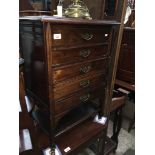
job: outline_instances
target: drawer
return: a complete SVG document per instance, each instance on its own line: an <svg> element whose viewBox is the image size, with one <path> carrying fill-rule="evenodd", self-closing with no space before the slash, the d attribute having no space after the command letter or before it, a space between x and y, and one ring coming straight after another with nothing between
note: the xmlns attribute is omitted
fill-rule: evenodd
<svg viewBox="0 0 155 155"><path fill-rule="evenodd" d="M79 105L92 100L96 98L99 98L101 96L103 97L104 96L103 87L99 87L99 88L88 90L80 91L80 92L75 94L68 98L55 103L55 115L59 115L63 114L67 112L73 108Z"/></svg>
<svg viewBox="0 0 155 155"><path fill-rule="evenodd" d="M54 85L54 90L53 88L54 94L54 99L57 100L61 98L67 97L68 96L78 91L81 91L85 89L86 90L91 90L93 88L98 87L102 85L105 85L104 80L105 77L102 73L101 75L85 77L86 78L80 78L82 77L72 80L67 80L63 82L59 82L59 83Z"/></svg>
<svg viewBox="0 0 155 155"><path fill-rule="evenodd" d="M101 72L105 74L106 72L107 64L108 60L106 59L102 59L100 60L92 61L88 62L80 63L62 67L58 67L54 69L53 78L54 79L54 83L64 80L78 76L85 76L98 73L100 72L101 74Z"/></svg>
<svg viewBox="0 0 155 155"><path fill-rule="evenodd" d="M63 50L53 50L52 55L52 66L58 66L66 64L84 61L94 59L96 59L108 56L109 54L108 45L101 45L103 46L98 46L83 48L77 48L71 49L67 48Z"/></svg>
<svg viewBox="0 0 155 155"><path fill-rule="evenodd" d="M111 35L111 27L109 26L96 27L98 28L92 27L92 29L89 25L89 27L80 27L60 25L54 25L56 26L52 27L52 45L53 47L57 46L61 47L60 46L66 47L70 46L83 45L99 43L104 43L109 42L109 39Z"/></svg>

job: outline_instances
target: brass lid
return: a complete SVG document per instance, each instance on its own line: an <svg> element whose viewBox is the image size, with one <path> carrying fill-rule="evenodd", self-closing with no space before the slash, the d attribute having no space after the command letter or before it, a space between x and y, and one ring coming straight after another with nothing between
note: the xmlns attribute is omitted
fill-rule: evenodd
<svg viewBox="0 0 155 155"><path fill-rule="evenodd" d="M65 12L65 16L75 18L81 18L88 19L92 19L90 16L89 11L87 7L84 3L83 1L79 0L73 0L73 3L70 5L68 7Z"/></svg>

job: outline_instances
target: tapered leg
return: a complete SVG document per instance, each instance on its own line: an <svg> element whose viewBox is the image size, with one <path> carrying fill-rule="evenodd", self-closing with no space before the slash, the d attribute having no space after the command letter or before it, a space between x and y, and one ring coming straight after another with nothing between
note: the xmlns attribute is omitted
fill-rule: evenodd
<svg viewBox="0 0 155 155"><path fill-rule="evenodd" d="M118 136L121 129L122 121L122 107L121 107L117 109L116 109L114 118L113 127L113 134L111 138L111 139L115 141L117 145L115 151L117 149L118 143Z"/></svg>

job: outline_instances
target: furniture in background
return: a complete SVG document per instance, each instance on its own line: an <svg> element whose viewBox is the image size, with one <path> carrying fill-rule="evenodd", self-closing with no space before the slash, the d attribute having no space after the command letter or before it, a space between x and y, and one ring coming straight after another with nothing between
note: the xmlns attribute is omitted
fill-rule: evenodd
<svg viewBox="0 0 155 155"><path fill-rule="evenodd" d="M24 11L20 11L19 14L21 16L39 16L44 15L51 16L51 12L49 11L42 11L30 10L26 10Z"/></svg>
<svg viewBox="0 0 155 155"><path fill-rule="evenodd" d="M40 11L50 11L51 9L51 0L19 0L19 11L24 11L29 10L33 11L31 10Z"/></svg>
<svg viewBox="0 0 155 155"><path fill-rule="evenodd" d="M104 124L105 125L93 122L94 116L99 115L99 117L109 117L112 94L120 45L120 41L122 36L122 21L124 17L125 7L126 1L119 0L117 6L120 6L112 20L100 20L104 18L100 16L99 20L88 20L78 19L58 18L41 16L35 17L20 17L20 42L21 56L25 59L24 70L26 93L29 97L33 98L37 108L33 116L36 120L49 139L52 152L54 152L56 147L58 147L62 154L76 154L93 143L97 144L96 154L103 155L108 121ZM104 10L101 14L104 16Z"/></svg>
<svg viewBox="0 0 155 155"><path fill-rule="evenodd" d="M32 155L37 154L37 155L41 154L39 152L39 150L36 145L36 140L37 142L35 129L34 127L34 123L31 117L30 116L31 111L32 113L33 105L31 105L28 99L25 95L24 83L23 72L23 63L24 63L23 59L20 58L19 61L19 96L20 102L19 109L20 107L19 114L19 142L20 146L19 147L19 151L20 155L25 155L23 154Z"/></svg>
<svg viewBox="0 0 155 155"><path fill-rule="evenodd" d="M136 29L132 28L125 27L123 32L123 36L122 40L120 53L118 65L116 77L116 82L117 84L121 84L121 81L126 83L130 85L131 88L133 84L134 86L135 80L135 30Z"/></svg>
<svg viewBox="0 0 155 155"><path fill-rule="evenodd" d="M29 0L19 0L19 11L26 10L34 10L34 9L31 4Z"/></svg>
<svg viewBox="0 0 155 155"><path fill-rule="evenodd" d="M116 84L121 86L127 89L134 91L135 77L135 26L135 8L134 10L135 4L135 0L128 0L128 6L130 6L131 10L131 14L129 17L127 22L124 27L122 40L118 64L116 78Z"/></svg>
<svg viewBox="0 0 155 155"><path fill-rule="evenodd" d="M51 16L51 10L50 12L51 8L50 10L51 5L51 1L49 0L19 0L19 15L22 16L37 16L44 15Z"/></svg>
<svg viewBox="0 0 155 155"><path fill-rule="evenodd" d="M120 54L119 58L117 71L115 83L115 87L123 89L129 91L129 99L131 98L133 101L134 103L135 93L135 27L134 29L135 23L135 13L134 6L132 9L132 12L127 23L125 25L123 32L122 42L121 45ZM132 120L131 118L131 121L129 125L128 131L130 131L134 125L135 120L135 116L134 115ZM132 5L133 7L135 2L135 1L133 1Z"/></svg>
<svg viewBox="0 0 155 155"><path fill-rule="evenodd" d="M114 113L113 126L113 134L111 138L116 144L116 147L113 149L112 144L110 149L110 144L109 146L109 150L115 150L117 149L118 142L118 138L122 123L122 109L128 97L127 96L126 91L130 91L130 95L131 94L135 91L135 84L134 86L135 77L134 79L135 73L135 34L134 23L133 25L135 18L134 1L129 1L128 4L132 9L132 12L124 28L122 41L121 43L121 47L119 56L119 60L117 68L117 72L115 82L115 88L113 94L113 99L111 105L111 110L110 108L111 113ZM129 126L128 132L129 131L131 130L133 125L134 125L134 118L135 120L134 116ZM124 93L120 92L124 89ZM115 98L116 94L118 98L115 99Z"/></svg>
<svg viewBox="0 0 155 155"><path fill-rule="evenodd" d="M23 74L23 69L24 59L20 58L19 61L19 154L22 155L43 155L43 150L45 150L50 144L48 136L43 133L40 129L35 122L34 118L33 120L33 115L35 115L35 105L34 101L25 94L25 86Z"/></svg>

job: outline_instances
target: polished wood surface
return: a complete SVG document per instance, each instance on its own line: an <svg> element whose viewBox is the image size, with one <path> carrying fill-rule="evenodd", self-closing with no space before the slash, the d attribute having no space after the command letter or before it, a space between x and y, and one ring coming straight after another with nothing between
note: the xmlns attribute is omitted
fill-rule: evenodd
<svg viewBox="0 0 155 155"><path fill-rule="evenodd" d="M92 20L80 19L69 18L63 17L58 18L60 17L48 16L29 16L25 17L20 17L20 20L26 20L35 21L39 20L43 22L46 22L54 24L59 24L74 25L79 26L79 25L87 27L89 25L91 25L93 28L93 25L98 26L107 25L111 26L109 25L113 26L111 25L120 25L120 21L114 20L115 19L111 20L100 20L96 19Z"/></svg>
<svg viewBox="0 0 155 155"><path fill-rule="evenodd" d="M124 88L128 90L135 91L135 85L132 85L126 82L116 79L115 82L115 84Z"/></svg>
<svg viewBox="0 0 155 155"><path fill-rule="evenodd" d="M89 45L88 47L76 48L70 48L68 47L64 49L57 48L53 48L52 61L53 62L52 66L60 66L66 64L67 66L67 64L87 61L90 62L90 60L97 60L101 58L107 57L108 54L109 56L108 49L108 44L102 45L99 44L95 46ZM75 59L72 59L73 58Z"/></svg>
<svg viewBox="0 0 155 155"><path fill-rule="evenodd" d="M95 90L95 88L85 91L81 91L75 94L70 97L63 100L58 101L57 103L56 101L55 107L55 111L56 115L61 115L67 112L75 107L77 107L79 105L84 104L84 103L99 97L103 96L103 92L101 90L104 88L101 87L97 88Z"/></svg>
<svg viewBox="0 0 155 155"><path fill-rule="evenodd" d="M120 53L118 65L116 79L126 82L132 85L134 85L135 81L135 29L131 28L125 28L123 32L123 36L122 40Z"/></svg>
<svg viewBox="0 0 155 155"><path fill-rule="evenodd" d="M81 77L76 79L76 78L73 80L66 80L64 83L64 81L60 83L55 84L53 88L54 95L54 99L57 100L62 98L66 96L66 97L76 92L79 92L85 90L90 90L96 87L103 86L105 86L105 82L103 81L105 77L104 76L103 74L92 76L90 76L89 73L87 77ZM61 89L64 87L66 89Z"/></svg>
<svg viewBox="0 0 155 155"><path fill-rule="evenodd" d="M89 61L82 63L77 63L71 66L69 65L60 67L56 67L56 69L54 69L54 76L53 78L55 83L59 81L68 80L66 79L71 79L72 77L83 76L83 77L88 75L89 73L90 75L102 73L105 75L106 73L107 64L108 60L105 58L106 59L102 59L94 61ZM74 67L74 71L73 69Z"/></svg>
<svg viewBox="0 0 155 155"><path fill-rule="evenodd" d="M103 134L103 132L105 128L105 126L94 122L91 121L93 120L89 120L85 122L71 131L72 132L68 132L65 134L56 138L56 143L59 147L59 148L64 155L70 154L72 155L77 153L74 152L76 152L79 146L84 149L85 147L92 143L92 141L98 140L102 140ZM66 152L63 150L70 146L71 150L67 152ZM66 141L65 143L63 142ZM73 138L74 136L74 140ZM99 151L101 151L100 149ZM101 152L100 153L101 155Z"/></svg>
<svg viewBox="0 0 155 155"><path fill-rule="evenodd" d="M119 92L118 95L113 95L112 101L111 105L110 112L114 111L118 108L124 105L125 105L126 95L122 93Z"/></svg>
<svg viewBox="0 0 155 155"><path fill-rule="evenodd" d="M79 45L83 46L84 45L99 43L103 43L101 44L107 43L111 35L110 31L110 27L108 26L104 26L104 30L102 27L96 25L95 27L91 26L91 28L88 26L75 26L57 25L53 27L52 28L52 35L55 34L61 34L62 38L59 40L54 39L54 36L52 36L52 47L56 47L59 46L59 47L63 46L65 47ZM68 37L68 35L69 34L73 37Z"/></svg>

